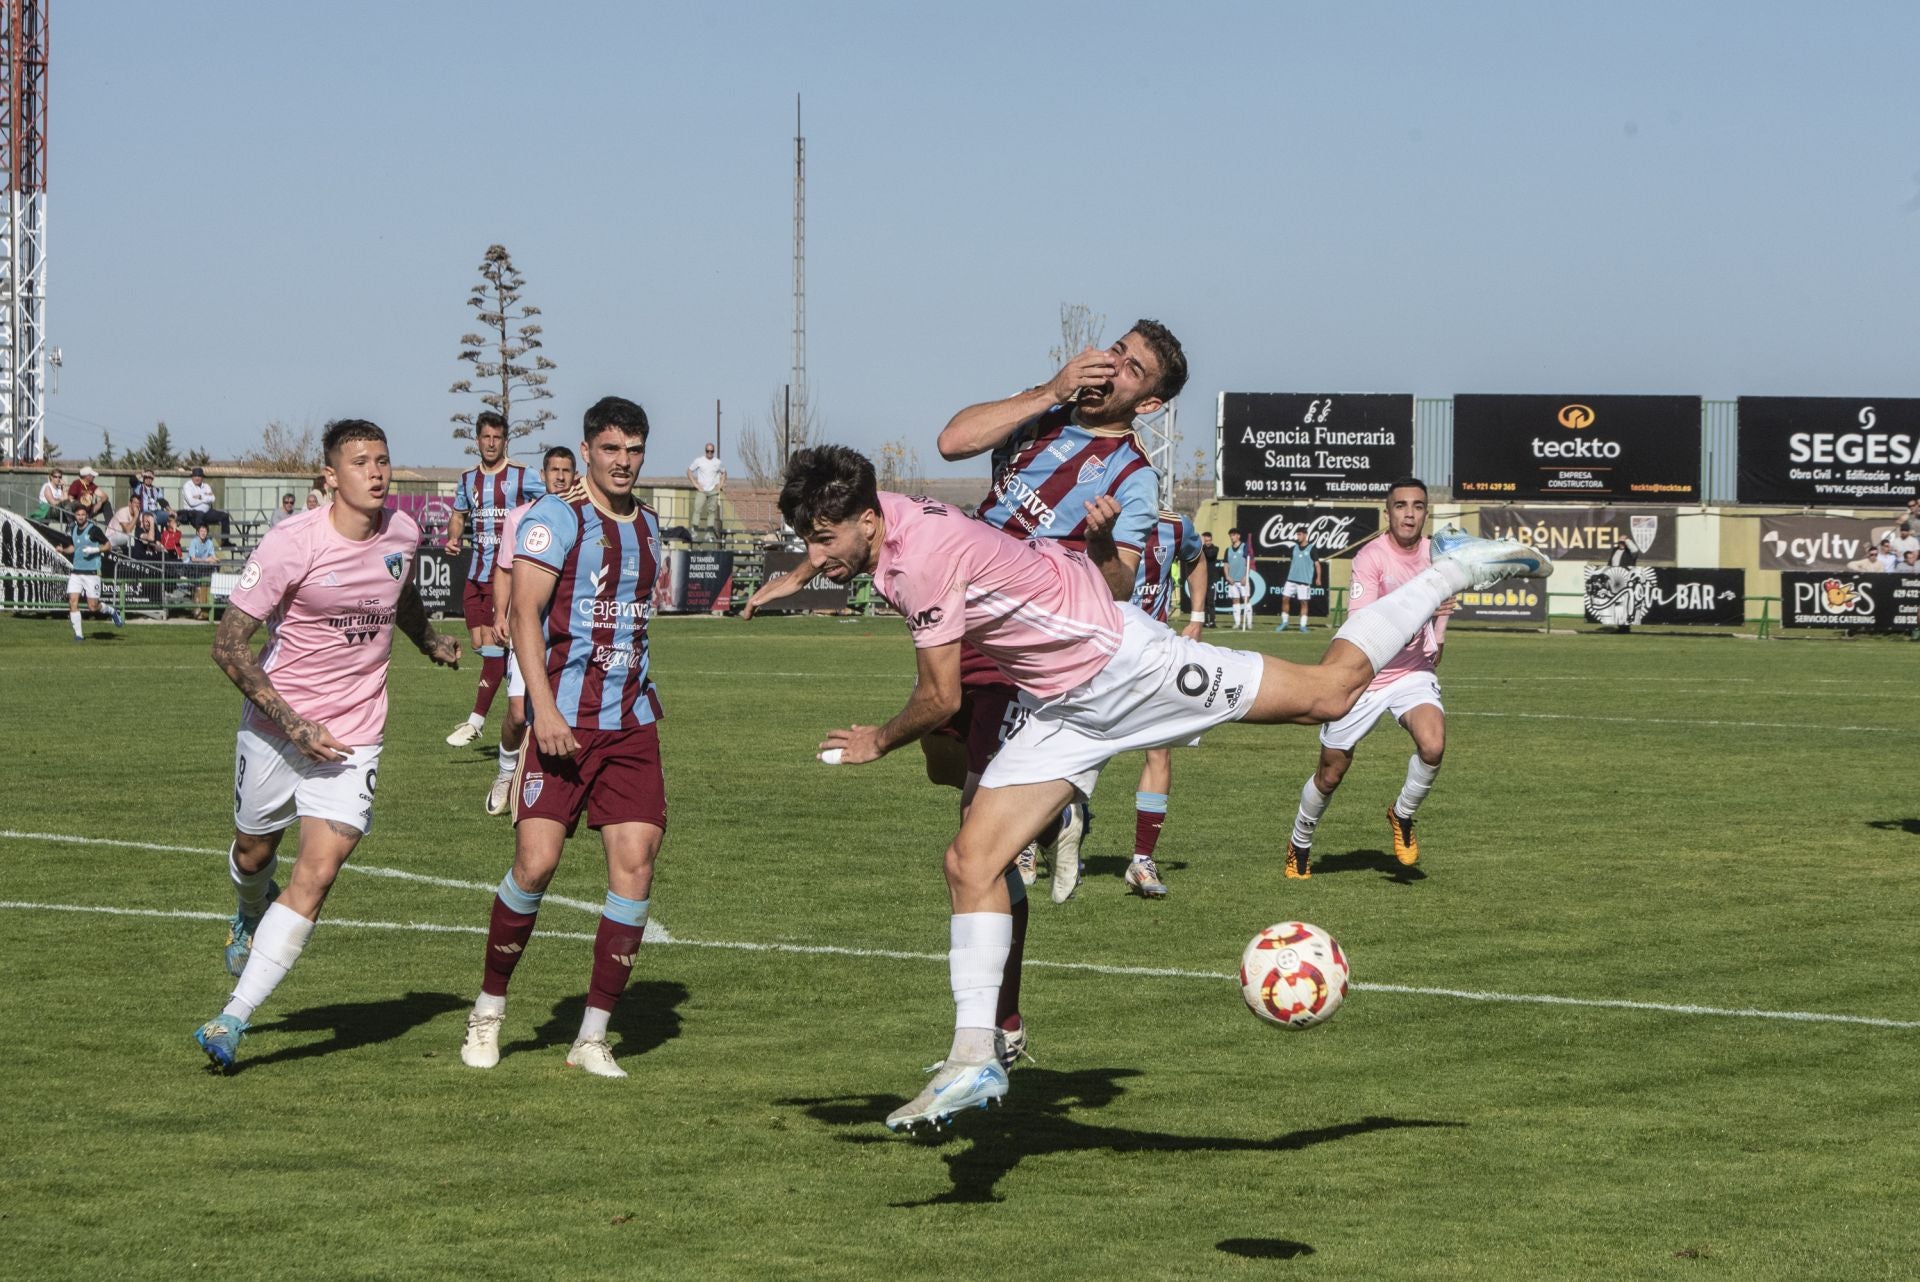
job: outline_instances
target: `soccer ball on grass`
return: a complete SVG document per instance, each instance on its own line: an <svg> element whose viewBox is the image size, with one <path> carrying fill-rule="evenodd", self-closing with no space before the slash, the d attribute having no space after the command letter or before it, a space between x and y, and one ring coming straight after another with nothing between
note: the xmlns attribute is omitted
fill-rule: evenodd
<svg viewBox="0 0 1920 1282"><path fill-rule="evenodd" d="M1259 1018L1281 1028L1304 1029L1326 1022L1341 1007L1348 989L1348 963L1337 941L1323 929L1305 922L1292 921L1276 924L1257 933L1243 951L1240 973L1241 992L1248 1007Z"/></svg>

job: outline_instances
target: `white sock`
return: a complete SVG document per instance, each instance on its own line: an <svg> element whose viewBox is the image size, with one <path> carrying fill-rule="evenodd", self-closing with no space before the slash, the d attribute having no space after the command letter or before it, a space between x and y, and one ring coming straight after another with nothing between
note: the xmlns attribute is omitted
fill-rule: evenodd
<svg viewBox="0 0 1920 1282"><path fill-rule="evenodd" d="M1429 567L1403 585L1351 615L1335 635L1335 639L1347 641L1361 649L1377 673L1429 622L1440 605L1465 587L1465 570L1455 562L1441 562Z"/></svg>
<svg viewBox="0 0 1920 1282"><path fill-rule="evenodd" d="M1012 918L1009 913L957 913L951 918L949 963L951 987L955 1003L955 1029L987 1032L990 1047L1001 980L1012 946ZM956 1050L960 1049L956 1032Z"/></svg>
<svg viewBox="0 0 1920 1282"><path fill-rule="evenodd" d="M576 1041L606 1040L611 1011L589 1006L585 1010Z"/></svg>
<svg viewBox="0 0 1920 1282"><path fill-rule="evenodd" d="M77 611L69 611L69 620L76 638L84 637L81 612Z"/></svg>
<svg viewBox="0 0 1920 1282"><path fill-rule="evenodd" d="M484 727L485 721L485 717L478 713L470 713L467 719L468 723L476 729L480 729Z"/></svg>
<svg viewBox="0 0 1920 1282"><path fill-rule="evenodd" d="M256 1009L267 1000L295 963L309 940L315 925L290 908L277 902L268 908L254 934L250 958L222 1014L246 1021L250 1020Z"/></svg>
<svg viewBox="0 0 1920 1282"><path fill-rule="evenodd" d="M238 909L246 917L257 918L266 910L268 889L277 866L277 852L257 872L247 873L238 866L235 857L237 842L229 849L229 867L230 879L235 889Z"/></svg>
<svg viewBox="0 0 1920 1282"><path fill-rule="evenodd" d="M512 774L517 767L520 754L520 748L508 749L502 744L498 750L499 773L503 776Z"/></svg>
<svg viewBox="0 0 1920 1282"><path fill-rule="evenodd" d="M473 1007L474 1013L481 1015L503 1016L506 1009L506 996L483 993L479 994Z"/></svg>
<svg viewBox="0 0 1920 1282"><path fill-rule="evenodd" d="M1292 833L1292 841L1295 847L1303 850L1311 847L1317 824L1330 800L1330 795L1319 791L1314 775L1309 775L1302 789L1299 808L1296 815Z"/></svg>
<svg viewBox="0 0 1920 1282"><path fill-rule="evenodd" d="M1394 807L1396 813L1402 818L1411 819L1430 791L1439 767L1426 765L1417 752L1410 756L1406 780Z"/></svg>

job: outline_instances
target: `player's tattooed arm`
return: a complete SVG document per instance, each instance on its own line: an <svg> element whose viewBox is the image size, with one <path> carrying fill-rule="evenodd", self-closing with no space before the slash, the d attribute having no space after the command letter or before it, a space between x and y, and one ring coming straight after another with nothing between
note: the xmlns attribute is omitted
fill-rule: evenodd
<svg viewBox="0 0 1920 1282"><path fill-rule="evenodd" d="M310 759L323 762L344 760L348 752L324 726L300 717L272 685L252 650L251 639L263 621L230 604L220 618L212 651L213 660L256 709L266 716Z"/></svg>
<svg viewBox="0 0 1920 1282"><path fill-rule="evenodd" d="M460 649L456 639L437 632L432 627L423 602L414 584L410 580L402 588L396 608L396 625L416 646L420 651L435 663L457 669Z"/></svg>

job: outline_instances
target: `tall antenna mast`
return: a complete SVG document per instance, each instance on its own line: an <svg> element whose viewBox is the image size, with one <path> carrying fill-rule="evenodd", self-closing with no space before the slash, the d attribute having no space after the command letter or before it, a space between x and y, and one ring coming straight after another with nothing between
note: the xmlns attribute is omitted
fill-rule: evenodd
<svg viewBox="0 0 1920 1282"><path fill-rule="evenodd" d="M796 94L796 127L794 159L793 227L793 294L794 308L792 365L789 404L801 408L803 420L807 403L806 362L805 249L805 144L801 114L801 98Z"/></svg>
<svg viewBox="0 0 1920 1282"><path fill-rule="evenodd" d="M47 126L47 33L45 0L0 0L0 121L0 163L6 168L4 206L0 212L0 341L0 460L39 461L44 455L45 378L48 353L45 342Z"/></svg>

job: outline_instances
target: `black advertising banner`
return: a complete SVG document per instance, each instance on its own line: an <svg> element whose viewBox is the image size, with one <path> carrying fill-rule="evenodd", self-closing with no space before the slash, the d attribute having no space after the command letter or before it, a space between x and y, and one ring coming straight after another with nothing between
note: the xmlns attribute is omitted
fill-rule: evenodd
<svg viewBox="0 0 1920 1282"><path fill-rule="evenodd" d="M415 585L429 618L461 617L463 609L464 586L472 553L470 548L451 554L436 546L422 546L417 553L415 572Z"/></svg>
<svg viewBox="0 0 1920 1282"><path fill-rule="evenodd" d="M1603 507L1515 506L1482 507L1478 512L1480 537L1515 540L1540 548L1557 561L1606 561L1618 544L1629 544L1643 562L1670 563L1676 559L1676 516L1670 509Z"/></svg>
<svg viewBox="0 0 1920 1282"><path fill-rule="evenodd" d="M1740 397L1738 403L1738 502L1806 506L1900 506L1920 492L1920 398Z"/></svg>
<svg viewBox="0 0 1920 1282"><path fill-rule="evenodd" d="M1587 622L1621 625L1652 624L1656 625L1697 624L1727 627L1743 627L1746 619L1744 569L1643 567L1628 569L1597 567L1586 576L1584 610Z"/></svg>
<svg viewBox="0 0 1920 1282"><path fill-rule="evenodd" d="M1857 631L1904 631L1920 628L1920 575L1844 572L1826 574L1788 570L1781 575L1782 620L1786 626L1847 629Z"/></svg>
<svg viewBox="0 0 1920 1282"><path fill-rule="evenodd" d="M1513 623L1543 626L1548 622L1548 597L1545 582L1536 580L1515 580L1482 590L1462 592L1456 598L1457 606L1450 618L1463 621Z"/></svg>
<svg viewBox="0 0 1920 1282"><path fill-rule="evenodd" d="M1454 491L1457 498L1548 499L1566 501L1609 499L1659 503L1699 502L1701 465L1701 401L1699 397L1616 395L1582 397L1529 395L1459 394L1453 398Z"/></svg>
<svg viewBox="0 0 1920 1282"><path fill-rule="evenodd" d="M771 610L801 612L815 610L835 610L847 608L850 594L849 585L837 584L822 574L816 574L796 593L773 604ZM806 553L776 550L765 553L765 576L767 583L783 577L807 559Z"/></svg>
<svg viewBox="0 0 1920 1282"><path fill-rule="evenodd" d="M1413 395L1398 394L1221 393L1219 414L1221 491L1228 498L1383 499L1392 480L1412 472Z"/></svg>
<svg viewBox="0 0 1920 1282"><path fill-rule="evenodd" d="M1879 539L1895 534L1896 521L1889 519L1878 520L1812 514L1761 517L1760 569L1774 570L1842 569L1878 547Z"/></svg>
<svg viewBox="0 0 1920 1282"><path fill-rule="evenodd" d="M1328 508L1243 504L1237 508L1236 522L1247 540L1254 558L1267 570L1278 564L1280 568L1273 572L1283 579L1298 530L1306 530L1309 545L1321 560L1351 558L1360 543L1381 529L1382 512L1378 507ZM1224 549L1218 572L1224 578Z"/></svg>

